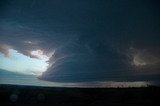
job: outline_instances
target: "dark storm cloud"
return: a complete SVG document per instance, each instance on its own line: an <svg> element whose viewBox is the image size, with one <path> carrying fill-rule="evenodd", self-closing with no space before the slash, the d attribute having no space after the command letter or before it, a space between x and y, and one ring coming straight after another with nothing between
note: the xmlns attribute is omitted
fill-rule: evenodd
<svg viewBox="0 0 160 106"><path fill-rule="evenodd" d="M4 6L1 7L0 26L0 45L7 45L26 55L29 55L28 51L39 49L43 50L47 53L54 53L49 62L50 66L46 72L41 77L41 79L55 81L67 82L88 81L108 81L113 80L117 81L132 80L159 80L159 62L160 58L159 55L160 51L159 46L160 46L159 37L160 26L159 2L155 0L137 0L133 1L127 0L92 0L94 1L86 0L74 0L66 1L62 0L58 1L28 0L24 1L16 0L12 1L1 2ZM144 64L148 64L139 68L138 64ZM142 70L140 72L136 70Z"/></svg>

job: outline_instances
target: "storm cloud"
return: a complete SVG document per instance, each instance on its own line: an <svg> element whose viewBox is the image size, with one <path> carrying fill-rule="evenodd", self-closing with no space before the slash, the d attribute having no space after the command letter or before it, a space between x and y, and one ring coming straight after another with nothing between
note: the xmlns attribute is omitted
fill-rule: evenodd
<svg viewBox="0 0 160 106"><path fill-rule="evenodd" d="M50 1L36 0L28 0L24 1L18 0L13 1L7 0L2 0L0 3L1 7L0 14L0 52L6 56L9 54L7 49L13 49L23 54L32 58L38 58L30 54L31 51L38 50L43 50L45 54L50 57L48 69L39 78L43 80L62 82L72 82L111 81L155 81L159 80L160 74L160 41L160 11L158 0L136 0L132 1L128 0L77 0L68 0L70 1L62 0L57 1L55 0Z"/></svg>

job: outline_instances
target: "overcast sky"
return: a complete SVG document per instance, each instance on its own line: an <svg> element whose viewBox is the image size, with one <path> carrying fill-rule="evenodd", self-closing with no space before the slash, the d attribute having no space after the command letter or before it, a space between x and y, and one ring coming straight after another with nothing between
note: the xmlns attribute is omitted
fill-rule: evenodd
<svg viewBox="0 0 160 106"><path fill-rule="evenodd" d="M160 13L159 0L1 0L0 3L0 60L1 63L0 68L11 71L11 66L22 70L17 72L22 72L26 64L31 68L24 71L23 74L30 73L28 74L33 74L37 73L31 70L35 69L39 70L43 73L38 78L42 80L46 80L56 82L77 82L108 81L160 81ZM13 65L10 65L7 59L12 58L12 53L14 56L14 52L17 52L15 57L20 58L11 63ZM34 62L35 66L40 68L34 68L33 63L29 64L27 62L28 62L36 59L43 60L41 65ZM23 60L22 55L31 60L20 61L20 64L14 64L19 60ZM44 72L40 66L44 66ZM43 57L47 55L47 58ZM24 66L20 68L19 66Z"/></svg>

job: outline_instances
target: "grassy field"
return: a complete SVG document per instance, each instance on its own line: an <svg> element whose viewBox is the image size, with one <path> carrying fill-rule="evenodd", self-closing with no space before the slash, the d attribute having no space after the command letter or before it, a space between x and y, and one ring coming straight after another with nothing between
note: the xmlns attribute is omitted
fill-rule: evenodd
<svg viewBox="0 0 160 106"><path fill-rule="evenodd" d="M82 106L86 105L93 106L144 106L148 105L153 106L158 106L159 103L160 105L160 88L158 87L134 88L71 88L41 87L26 86L6 85L0 85L0 102L1 106L7 105L8 106L12 106L16 105L21 106L28 106L26 105L33 106Z"/></svg>

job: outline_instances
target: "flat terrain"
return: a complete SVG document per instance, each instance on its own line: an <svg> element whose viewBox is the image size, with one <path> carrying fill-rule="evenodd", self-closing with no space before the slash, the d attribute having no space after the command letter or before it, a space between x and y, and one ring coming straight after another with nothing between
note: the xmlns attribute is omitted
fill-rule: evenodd
<svg viewBox="0 0 160 106"><path fill-rule="evenodd" d="M148 105L153 106L160 106L160 89L159 87L135 88L71 88L41 87L25 86L5 85L0 85L0 105L3 106L5 105L10 106L18 105L19 106L28 106L26 105L33 106L38 106L36 105L45 106L82 106L86 105L93 106L144 106Z"/></svg>

